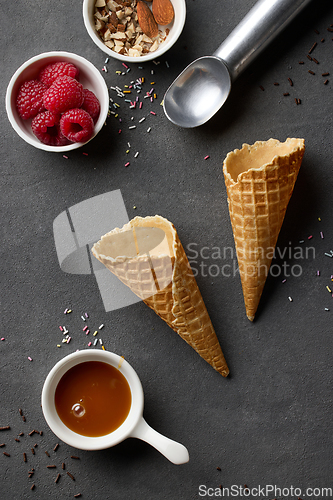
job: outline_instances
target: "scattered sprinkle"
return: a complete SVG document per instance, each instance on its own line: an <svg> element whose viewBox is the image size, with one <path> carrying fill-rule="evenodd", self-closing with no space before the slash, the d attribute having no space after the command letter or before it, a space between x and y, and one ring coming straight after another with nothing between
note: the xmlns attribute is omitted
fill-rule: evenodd
<svg viewBox="0 0 333 500"><path fill-rule="evenodd" d="M332 292L332 291L327 285L326 288L331 294Z"/></svg>
<svg viewBox="0 0 333 500"><path fill-rule="evenodd" d="M204 160L206 160L211 156L208 155L207 154L204 158Z"/></svg>
<svg viewBox="0 0 333 500"><path fill-rule="evenodd" d="M28 355L28 359L31 363L33 361L31 357L29 356Z"/></svg>
<svg viewBox="0 0 333 500"><path fill-rule="evenodd" d="M314 43L310 49L308 53L311 54L314 49L316 48L317 44L317 42L314 42Z"/></svg>
<svg viewBox="0 0 333 500"><path fill-rule="evenodd" d="M291 303L293 301L292 297L289 296L288 298Z"/></svg>

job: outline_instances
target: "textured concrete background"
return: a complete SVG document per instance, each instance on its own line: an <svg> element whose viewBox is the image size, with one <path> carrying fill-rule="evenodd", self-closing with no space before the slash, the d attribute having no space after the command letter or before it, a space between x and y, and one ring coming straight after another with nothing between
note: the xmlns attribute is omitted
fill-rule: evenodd
<svg viewBox="0 0 333 500"><path fill-rule="evenodd" d="M5 88L16 69L30 57L51 50L67 50L85 57L101 70L106 57L90 40L83 25L81 3L73 0L18 2L2 2L1 42L1 300L0 385L0 425L10 425L12 430L0 432L0 496L11 500L56 498L67 499L80 492L83 499L190 500L202 498L204 489L217 487L272 485L282 488L299 487L303 494L278 491L257 498L306 497L306 488L332 487L332 297L326 287L332 284L333 260L323 254L333 249L332 194L332 114L333 34L327 30L333 22L332 0L315 0L236 82L225 106L208 124L193 130L180 129L167 120L160 105L166 88L186 65L199 56L212 53L255 2L251 0L187 0L187 21L178 43L157 64L131 65L131 72L119 77L115 72L123 69L121 63L110 59L104 76L108 86L125 84L144 75L147 90L154 86L158 99L138 112L119 99L121 123L112 115L101 133L86 147L67 154L68 158L34 149L19 138L9 124L4 107ZM197 280L231 371L228 380L221 377L142 302L106 314L94 276L66 274L60 269L53 237L53 221L61 212L83 200L120 188L129 217L159 214L173 222L198 274ZM190 463L175 467L149 445L132 438L112 449L98 452L77 451L59 442L46 425L39 403L43 381L53 365L68 353L88 347L80 316L87 310L91 329L105 324L102 336L105 348L125 356L140 375L145 393L145 418L156 430L188 446ZM223 277L212 265L234 264L230 253L216 260L212 248L234 247L221 164L228 152L247 143L272 137L282 140L292 137L304 137L307 149L277 246L287 254L273 263L302 266L302 274L283 283L284 275L268 278L255 323L249 323L245 314L239 276ZM57 348L62 336L58 326L65 324L73 336L70 344ZM312 246L307 259L296 259L295 250L301 239L304 251ZM320 64L309 61L306 54L316 40L318 44L313 55ZM62 461L75 478L74 482L61 469ZM42 430L44 435L27 435L33 429ZM64 316L65 307L72 307L72 315ZM194 247L199 253L203 247L209 247L195 259ZM325 86L322 72L331 73ZM22 408L27 422L23 422L18 408ZM30 469L36 469L33 478L27 478ZM58 483L53 483L58 472L62 474ZM301 105L295 105L294 97L301 99Z"/></svg>

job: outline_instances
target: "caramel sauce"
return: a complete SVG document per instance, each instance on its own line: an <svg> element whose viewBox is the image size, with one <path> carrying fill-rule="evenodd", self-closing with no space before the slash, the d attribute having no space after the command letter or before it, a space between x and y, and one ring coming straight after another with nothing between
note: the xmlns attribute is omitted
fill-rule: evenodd
<svg viewBox="0 0 333 500"><path fill-rule="evenodd" d="M106 363L98 361L87 361L76 365L68 370L59 381L55 393L55 405L57 413L64 424L73 431L84 436L95 437L106 435L117 429L125 420L130 410L132 397L128 382L120 370Z"/></svg>

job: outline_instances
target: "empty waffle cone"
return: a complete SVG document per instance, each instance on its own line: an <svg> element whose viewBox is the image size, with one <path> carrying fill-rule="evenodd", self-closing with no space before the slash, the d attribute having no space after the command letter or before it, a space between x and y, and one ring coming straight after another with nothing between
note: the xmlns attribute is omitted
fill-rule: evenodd
<svg viewBox="0 0 333 500"><path fill-rule="evenodd" d="M175 227L167 219L157 216L144 218L136 217L120 229L116 228L102 237L92 248L93 255L101 262L152 309L175 331L190 345L217 371L226 377L229 370L200 292Z"/></svg>
<svg viewBox="0 0 333 500"><path fill-rule="evenodd" d="M223 164L223 170L227 191L230 216L233 232L247 316L253 322L270 267L276 244L290 198L292 194L304 153L304 139L289 138L283 143L271 138L263 142L259 141L252 145L244 144L241 150L235 150L227 155Z"/></svg>

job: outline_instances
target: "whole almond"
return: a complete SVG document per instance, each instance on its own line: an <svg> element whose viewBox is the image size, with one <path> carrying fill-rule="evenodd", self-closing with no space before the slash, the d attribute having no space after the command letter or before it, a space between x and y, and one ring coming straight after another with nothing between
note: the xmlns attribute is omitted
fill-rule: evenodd
<svg viewBox="0 0 333 500"><path fill-rule="evenodd" d="M152 12L144 1L138 0L137 7L138 22L144 34L145 34L150 38L155 38L158 34L158 26L156 20L155 20Z"/></svg>
<svg viewBox="0 0 333 500"><path fill-rule="evenodd" d="M170 0L153 0L152 7L152 11L157 24L164 26L164 25L168 25L173 20L174 16L174 9L172 4Z"/></svg>

